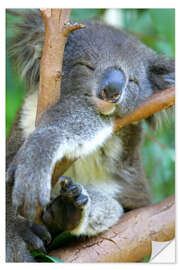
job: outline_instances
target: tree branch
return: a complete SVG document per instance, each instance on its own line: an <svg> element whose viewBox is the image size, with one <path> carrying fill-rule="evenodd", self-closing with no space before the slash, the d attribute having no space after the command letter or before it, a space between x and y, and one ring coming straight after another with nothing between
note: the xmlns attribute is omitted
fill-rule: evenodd
<svg viewBox="0 0 180 270"><path fill-rule="evenodd" d="M115 120L114 131L118 131L119 129L128 125L134 122L142 120L159 111L164 110L174 105L175 103L175 87L172 87L172 88L162 91L159 93L155 94L147 99L147 100L140 105L136 110L122 118L118 118Z"/></svg>
<svg viewBox="0 0 180 270"><path fill-rule="evenodd" d="M150 206L137 209L130 211L120 218L119 222L106 232L99 235L99 236L88 239L85 242L78 240L74 243L69 244L56 250L51 251L49 255L57 257L66 262L74 262L78 263L83 262L136 262L140 260L151 253L152 247L152 241L169 241L173 239L175 234L175 213L174 196L172 196L159 203Z"/></svg>
<svg viewBox="0 0 180 270"><path fill-rule="evenodd" d="M55 104L60 97L60 89L61 79L63 75L62 72L62 68L64 49L67 38L72 31L85 27L81 24L74 24L72 25L68 22L71 11L71 9L40 9L41 15L45 25L45 38L43 52L41 61L40 72L40 85L38 101L36 120L36 125L39 118L42 112L48 108Z"/></svg>
<svg viewBox="0 0 180 270"><path fill-rule="evenodd" d="M73 30L84 28L85 26L81 24L73 24L69 23L69 19L71 11L71 9L40 9L41 14L43 21L45 25L45 38L42 57L40 67L40 86L38 100L36 119L36 126L37 126L39 118L44 111L55 104L59 100L61 91L60 90L62 74L62 69L64 50L65 44L68 36ZM42 223L40 216L41 216L42 210L41 206L39 204L38 209L38 214L35 221L38 223ZM24 209L21 214L24 215Z"/></svg>

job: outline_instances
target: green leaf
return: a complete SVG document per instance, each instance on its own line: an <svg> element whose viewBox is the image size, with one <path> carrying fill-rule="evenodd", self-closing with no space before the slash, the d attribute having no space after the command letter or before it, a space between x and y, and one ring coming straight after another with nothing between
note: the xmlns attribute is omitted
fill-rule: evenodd
<svg viewBox="0 0 180 270"><path fill-rule="evenodd" d="M150 254L144 257L140 262L141 263L149 262L151 257L151 252Z"/></svg>
<svg viewBox="0 0 180 270"><path fill-rule="evenodd" d="M53 256L46 255L46 254L34 251L33 253L32 251L32 256L39 262L47 262L58 263L62 263L63 261L58 258L57 258Z"/></svg>
<svg viewBox="0 0 180 270"><path fill-rule="evenodd" d="M57 248L66 243L72 242L72 241L77 238L69 232L67 231L64 232L58 235L53 239L52 243L48 246L48 250L56 249Z"/></svg>
<svg viewBox="0 0 180 270"><path fill-rule="evenodd" d="M48 251L58 248L64 244L66 244L73 241L75 239L77 239L75 235L74 237L70 232L66 231L58 235L54 238L52 242L47 248ZM34 256L36 260L42 262L63 262L58 258L51 256L46 255L46 254L34 251L32 252L33 258Z"/></svg>

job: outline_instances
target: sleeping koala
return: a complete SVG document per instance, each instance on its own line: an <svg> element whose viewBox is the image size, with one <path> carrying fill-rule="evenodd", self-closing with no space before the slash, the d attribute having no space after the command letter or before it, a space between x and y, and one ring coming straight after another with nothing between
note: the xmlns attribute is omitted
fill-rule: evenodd
<svg viewBox="0 0 180 270"><path fill-rule="evenodd" d="M174 86L174 61L158 55L128 33L96 21L85 22L86 27L71 33L67 40L64 53L63 72L61 87L61 98L55 105L47 109L41 116L35 129L35 122L39 81L39 72L44 36L44 27L38 10L26 10L21 12L22 23L17 26L18 32L12 40L11 56L27 84L27 94L23 104L18 114L7 142L7 241L7 262L29 262L34 261L29 252L29 246L37 250L44 250L43 241L49 242L51 238L49 231L53 235L68 229L72 234L93 236L106 230L118 222L124 211L148 205L151 201L151 195L141 162L140 149L143 136L142 123L132 124L113 134L114 117L123 116L132 111L151 95L167 88ZM56 163L64 157L77 160L65 173L53 190L51 190L51 175ZM98 111L94 103L94 99L105 100L115 104L114 109L105 115ZM39 204L45 209L42 216L45 226L41 226L33 222L37 214ZM24 207L26 219L16 213ZM146 120L151 122L156 118L152 117Z"/></svg>

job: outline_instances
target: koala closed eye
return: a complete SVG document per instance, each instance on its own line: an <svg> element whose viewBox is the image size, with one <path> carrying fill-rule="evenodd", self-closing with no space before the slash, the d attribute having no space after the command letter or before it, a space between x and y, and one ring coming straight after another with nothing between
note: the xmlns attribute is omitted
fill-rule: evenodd
<svg viewBox="0 0 180 270"><path fill-rule="evenodd" d="M137 79L135 78L130 78L129 81L129 83L134 83L138 85L139 85L139 83Z"/></svg>
<svg viewBox="0 0 180 270"><path fill-rule="evenodd" d="M91 71L94 71L95 70L94 66L90 63L84 62L79 62L75 64L75 66L80 65L86 68Z"/></svg>

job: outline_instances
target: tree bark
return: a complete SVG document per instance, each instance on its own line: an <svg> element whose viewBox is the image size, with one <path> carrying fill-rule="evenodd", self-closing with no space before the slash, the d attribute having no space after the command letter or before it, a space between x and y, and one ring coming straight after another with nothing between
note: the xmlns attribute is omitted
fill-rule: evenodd
<svg viewBox="0 0 180 270"><path fill-rule="evenodd" d="M164 90L159 93L155 94L147 99L146 101L141 104L139 108L138 108L133 112L129 114L122 118L118 118L115 120L114 131L118 131L121 128L130 124L131 123L142 120L159 111L167 109L175 104L175 87L172 87L172 88Z"/></svg>
<svg viewBox="0 0 180 270"><path fill-rule="evenodd" d="M106 232L99 235L99 236L91 238L83 242L78 241L67 245L56 250L51 251L48 255L57 257L66 262L75 262L73 263L88 262L136 262L140 260L151 253L152 247L152 241L169 241L173 239L175 234L175 211L174 196L171 196L163 201L150 206L137 209L130 211L120 218L119 222Z"/></svg>
<svg viewBox="0 0 180 270"><path fill-rule="evenodd" d="M38 101L36 120L36 126L41 113L45 110L55 104L60 97L60 89L61 79L63 75L62 73L62 69L64 50L65 44L68 36L72 31L85 27L81 24L73 24L73 25L69 23L69 17L72 9L40 9L41 15L45 25L45 38L40 68L40 85Z"/></svg>
<svg viewBox="0 0 180 270"><path fill-rule="evenodd" d="M40 67L40 86L39 90L37 110L36 117L36 127L38 124L38 120L42 113L47 109L52 106L60 99L60 95L61 91L60 88L62 75L63 77L62 69L64 50L65 44L68 36L73 30L84 28L85 26L81 24L73 24L69 23L69 19L71 11L71 9L46 9L40 9L40 10L43 21L45 25L45 38L42 57ZM42 222L40 217L42 212L41 206L39 204L38 209L38 214L35 220L36 222L41 224Z"/></svg>

